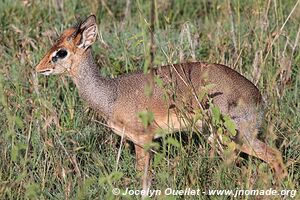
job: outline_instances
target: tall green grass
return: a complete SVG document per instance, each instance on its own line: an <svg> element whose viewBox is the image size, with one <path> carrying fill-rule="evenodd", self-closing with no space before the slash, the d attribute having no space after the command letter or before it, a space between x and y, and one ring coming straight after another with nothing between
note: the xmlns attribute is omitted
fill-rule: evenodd
<svg viewBox="0 0 300 200"><path fill-rule="evenodd" d="M150 35L148 30L150 1L130 1L130 12L126 12L126 1L109 0L65 1L56 0L48 1L20 1L1 0L0 5L0 64L0 195L2 199L131 199L131 196L114 196L111 188L130 189L140 189L139 175L134 168L134 153L130 142L123 147L117 173L115 170L120 138L98 121L96 115L79 97L74 85L68 78L35 76L34 67L62 31L76 22L75 17L84 17L92 13L97 16L100 36L97 42L93 47L95 56L104 76L113 77L143 68L149 52ZM158 189L172 188L177 189L193 188L202 190L213 189L292 189L299 190L300 168L300 104L300 75L299 67L300 59L299 45L300 29L300 4L293 10L297 2L280 0L266 1L259 0L243 1L239 0L227 1L184 0L172 1L156 0L155 44L156 48L154 64L159 65L195 60L229 65L254 82L261 91L266 100L266 110L262 138L282 152L289 174L288 178L281 184L274 184L273 172L265 163L252 157L240 156L228 163L226 156L218 155L210 156L211 148L206 141L206 137L198 134L191 135L191 131L180 133L172 139L158 141L161 145L153 159L152 171L154 178L151 188ZM196 196L161 196L157 199L194 199ZM206 196L202 194L196 199L234 199L226 196ZM255 197L241 196L240 199L251 199ZM271 197L277 200L281 197Z"/></svg>

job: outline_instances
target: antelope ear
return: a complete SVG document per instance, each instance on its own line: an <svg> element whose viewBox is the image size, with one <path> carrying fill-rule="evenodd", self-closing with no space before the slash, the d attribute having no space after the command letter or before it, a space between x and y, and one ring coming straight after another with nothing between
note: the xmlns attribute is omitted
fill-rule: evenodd
<svg viewBox="0 0 300 200"><path fill-rule="evenodd" d="M91 15L88 17L81 23L80 28L80 29L84 29L88 27L96 24L96 17L95 15Z"/></svg>
<svg viewBox="0 0 300 200"><path fill-rule="evenodd" d="M89 16L80 26L81 33L81 37L79 43L77 44L78 48L86 49L90 46L96 41L98 30L96 22L96 17L93 15Z"/></svg>

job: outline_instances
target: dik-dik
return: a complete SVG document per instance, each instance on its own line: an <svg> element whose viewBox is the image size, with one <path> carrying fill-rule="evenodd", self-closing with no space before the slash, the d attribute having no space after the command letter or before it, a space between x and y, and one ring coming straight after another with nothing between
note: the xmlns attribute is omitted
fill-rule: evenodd
<svg viewBox="0 0 300 200"><path fill-rule="evenodd" d="M146 74L141 71L120 76L112 79L100 76L99 68L93 59L91 45L97 40L97 27L95 15L91 15L79 24L64 31L58 40L46 54L36 67L36 72L46 75L57 74L64 74L70 77L75 83L80 95L94 110L105 118L107 123L117 135L124 136L135 144L137 170L147 169L151 153L142 147L150 143L157 137L157 129L174 132L186 129L185 118L178 114L178 110L186 109L189 115L193 115L193 109L199 109L199 101L196 97L207 84L213 85L207 95L216 107L217 105L221 111L233 119L237 128L237 135L233 140L240 151L263 160L271 166L279 180L287 175L283 160L280 152L257 139L257 135L260 124L262 105L262 97L255 85L235 71L223 65L202 63L198 62L169 65L155 68L152 75ZM153 74L161 79L164 85L172 85L170 98L164 98L165 88L154 84L152 88L152 95L145 95L145 86L152 81ZM152 112L155 120L146 126L141 121L138 114L147 111ZM196 124L201 130L201 122Z"/></svg>

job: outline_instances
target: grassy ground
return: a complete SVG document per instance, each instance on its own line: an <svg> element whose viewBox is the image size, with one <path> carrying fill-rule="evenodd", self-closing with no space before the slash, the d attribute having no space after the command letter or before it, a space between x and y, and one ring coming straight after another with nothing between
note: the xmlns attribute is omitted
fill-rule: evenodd
<svg viewBox="0 0 300 200"><path fill-rule="evenodd" d="M148 1L127 1L131 3L127 10L126 1L108 0L66 1L55 0L49 1L23 1L1 0L0 5L0 125L0 199L108 199L121 198L112 194L112 188L124 188L139 189L139 177L134 168L134 154L131 143L123 147L117 173L115 170L120 138L96 121L96 116L79 97L74 85L69 79L61 77L46 77L37 76L33 73L34 67L54 41L58 33L76 22L75 16L84 17L94 12L99 22L100 36L94 48L97 61L101 66L103 75L114 77L143 67L147 59L150 39L148 28L150 5ZM300 57L299 45L300 29L300 4L292 10L298 1L273 0L267 1L259 0L243 1L239 0L229 1L182 0L174 1L157 0L155 32L156 53L154 61L156 65L193 60L226 64L237 70L255 83L264 95L267 103L262 138L273 146L277 146L282 153L289 172L288 178L281 184L274 184L274 179L271 169L263 162L255 158L244 156L235 158L233 162L226 162L227 156L210 157L210 148L204 136L194 135L194 139L188 139L191 133L182 133L180 137L174 137L179 143L161 140L162 147L154 157L153 170L155 178L151 188L164 190L165 188L182 189L189 188L205 190L212 189L288 189L299 190L300 163L300 73L299 69ZM233 199L233 196L206 196L202 194L197 199ZM158 199L194 199L196 196L159 196ZM261 196L257 198L280 199L280 196ZM239 199L251 199L256 197L240 195ZM130 196L121 196L125 199L138 198ZM295 198L300 198L300 190Z"/></svg>

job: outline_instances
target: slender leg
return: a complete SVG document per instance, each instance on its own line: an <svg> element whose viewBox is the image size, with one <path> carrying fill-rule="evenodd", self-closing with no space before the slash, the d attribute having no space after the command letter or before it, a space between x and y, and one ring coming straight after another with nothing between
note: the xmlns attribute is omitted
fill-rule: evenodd
<svg viewBox="0 0 300 200"><path fill-rule="evenodd" d="M238 138L237 136L238 143L237 148L243 152L247 154L258 158L262 160L272 167L275 173L276 178L280 181L287 176L287 171L283 162L282 156L280 152L276 149L269 146L265 143L257 139L258 129L260 123L260 119L256 111L254 112L246 109L246 111L241 110L246 113L241 115L243 116L235 119L238 129Z"/></svg>
<svg viewBox="0 0 300 200"><path fill-rule="evenodd" d="M150 157L150 153L144 150L144 148L138 145L135 145L136 161L136 168L139 172L143 172L145 168L148 168Z"/></svg>
<svg viewBox="0 0 300 200"><path fill-rule="evenodd" d="M138 145L135 145L136 161L136 168L138 171L143 173L141 181L142 181L142 189L145 190L150 189L151 179L148 172L149 172L150 158L150 153L147 151L142 147Z"/></svg>
<svg viewBox="0 0 300 200"><path fill-rule="evenodd" d="M274 169L275 173L276 176L278 180L281 180L287 176L287 171L283 163L282 157L281 153L277 150L268 146L268 145L261 141L257 139L254 139L248 144L245 143L238 147L243 152L261 159L267 163Z"/></svg>

